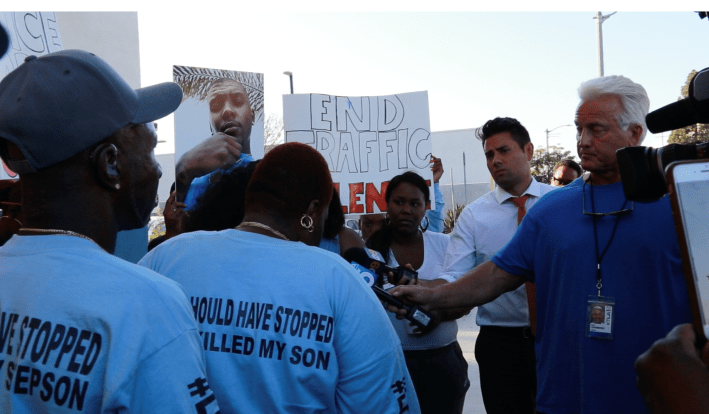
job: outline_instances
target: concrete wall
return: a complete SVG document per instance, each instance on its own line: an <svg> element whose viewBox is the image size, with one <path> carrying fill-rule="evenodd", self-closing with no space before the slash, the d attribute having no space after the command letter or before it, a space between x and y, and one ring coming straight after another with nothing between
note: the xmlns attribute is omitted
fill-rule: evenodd
<svg viewBox="0 0 709 414"><path fill-rule="evenodd" d="M162 169L162 176L160 180L158 189L159 207L163 210L166 201L170 194L170 188L175 180L175 165L174 154L160 154L155 156Z"/></svg>
<svg viewBox="0 0 709 414"><path fill-rule="evenodd" d="M432 148L433 154L442 160L445 172L440 181L441 185L472 183L489 183L491 177L487 168L481 141L475 137L475 128L455 130L431 132L432 138ZM463 155L465 155L465 170L463 162Z"/></svg>

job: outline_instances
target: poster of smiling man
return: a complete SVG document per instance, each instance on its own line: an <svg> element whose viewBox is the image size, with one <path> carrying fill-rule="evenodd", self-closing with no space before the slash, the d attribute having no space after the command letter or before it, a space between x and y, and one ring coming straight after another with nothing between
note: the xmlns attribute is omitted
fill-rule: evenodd
<svg viewBox="0 0 709 414"><path fill-rule="evenodd" d="M316 94L284 95L284 112L285 142L299 142L312 146L322 154L329 166L335 185L338 189L345 214L369 214L387 211L384 196L389 181L395 176L408 171L414 171L426 179L432 186L433 178L430 168L431 146L427 91L384 96L350 97ZM433 198L430 204L435 205Z"/></svg>
<svg viewBox="0 0 709 414"><path fill-rule="evenodd" d="M264 92L263 74L256 73L181 66L173 66L173 80L183 88L183 102L174 115L175 125L175 155L177 200L184 200L188 211L194 207L199 196L206 190L209 185L236 168L263 157Z"/></svg>

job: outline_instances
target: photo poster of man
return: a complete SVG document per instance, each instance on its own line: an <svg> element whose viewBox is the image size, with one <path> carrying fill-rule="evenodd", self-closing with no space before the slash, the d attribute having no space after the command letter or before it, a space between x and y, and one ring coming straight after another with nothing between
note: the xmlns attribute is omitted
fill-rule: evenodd
<svg viewBox="0 0 709 414"><path fill-rule="evenodd" d="M174 114L175 136L175 157L177 192L177 201L184 200L189 211L195 204L198 197L204 193L210 182L215 182L221 176L264 156L264 78L262 73L257 73L183 66L173 66L173 80L183 89L183 102ZM241 146L240 152L235 142Z"/></svg>
<svg viewBox="0 0 709 414"><path fill-rule="evenodd" d="M63 49L55 14L54 12L0 12L0 24L5 28L9 35L9 48L5 56L0 58L0 81L9 73L23 63L26 57L33 55L39 56L58 51ZM0 179L15 179L19 176L7 167L2 161L0 171Z"/></svg>
<svg viewBox="0 0 709 414"><path fill-rule="evenodd" d="M433 185L433 175L430 169L431 141L427 91L383 96L353 97L316 94L298 94L284 95L283 116L286 142L300 142L311 146L320 152L327 162L340 197L344 213L350 215L372 214L386 211L385 192L391 178L408 171L416 172ZM431 205L435 205L433 188L430 189Z"/></svg>

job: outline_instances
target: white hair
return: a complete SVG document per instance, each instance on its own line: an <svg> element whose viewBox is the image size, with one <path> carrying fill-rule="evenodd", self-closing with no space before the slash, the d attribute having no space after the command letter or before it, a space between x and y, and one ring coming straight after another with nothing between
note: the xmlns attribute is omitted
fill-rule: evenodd
<svg viewBox="0 0 709 414"><path fill-rule="evenodd" d="M623 76L615 75L591 79L581 84L578 90L578 93L581 100L579 106L584 102L608 94L616 95L621 98L623 110L617 117L617 123L622 130L626 130L632 125L640 125L642 128L642 133L638 144L644 140L647 129L645 118L649 110L649 99L644 87Z"/></svg>

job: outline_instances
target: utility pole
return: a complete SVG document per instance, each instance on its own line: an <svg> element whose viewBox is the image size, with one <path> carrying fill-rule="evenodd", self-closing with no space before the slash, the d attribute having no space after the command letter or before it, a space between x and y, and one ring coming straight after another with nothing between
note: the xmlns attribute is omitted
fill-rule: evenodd
<svg viewBox="0 0 709 414"><path fill-rule="evenodd" d="M450 171L451 189L451 202L452 208L455 208L454 188L453 176L452 172L453 168L451 168Z"/></svg>
<svg viewBox="0 0 709 414"><path fill-rule="evenodd" d="M464 175L464 179L465 197L465 201L464 205L467 205L468 198L467 197L467 182L466 163L465 152L463 152L463 159Z"/></svg>
<svg viewBox="0 0 709 414"><path fill-rule="evenodd" d="M599 10L594 18L597 19L598 37L598 44L599 66L599 77L604 76L603 51L602 32L602 23L611 16L618 12L614 12L608 15L603 16Z"/></svg>
<svg viewBox="0 0 709 414"><path fill-rule="evenodd" d="M549 143L548 141L549 137L549 133L559 128L564 127L568 127L573 125L569 124L565 124L567 125L562 125L554 128L550 130L548 129L545 130L546 136L546 145L547 155L549 152Z"/></svg>

